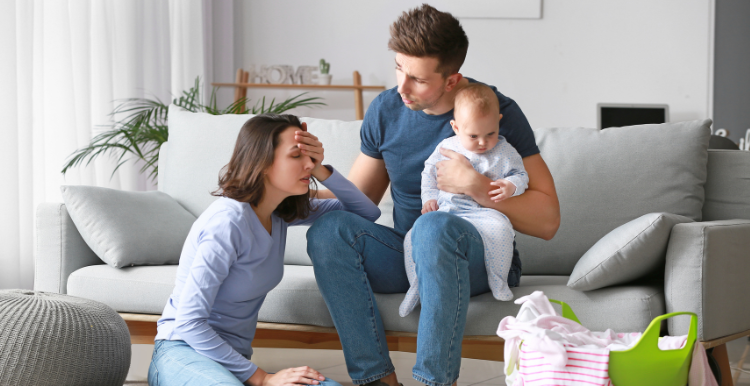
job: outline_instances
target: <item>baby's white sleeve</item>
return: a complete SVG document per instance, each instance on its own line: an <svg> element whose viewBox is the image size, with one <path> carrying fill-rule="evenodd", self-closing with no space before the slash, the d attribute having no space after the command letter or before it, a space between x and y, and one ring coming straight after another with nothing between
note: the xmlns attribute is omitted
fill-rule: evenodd
<svg viewBox="0 0 750 386"><path fill-rule="evenodd" d="M513 196L521 195L528 187L529 178L527 173L525 170L521 156L515 148L506 141L503 141L502 146L504 146L504 151L508 156L508 166L505 171L505 175L504 179L508 180L516 186L516 190Z"/></svg>
<svg viewBox="0 0 750 386"><path fill-rule="evenodd" d="M425 162L425 166L421 174L421 198L423 206L428 200L438 200L439 189L437 187L436 163L440 161L441 155L439 151L443 142L440 143Z"/></svg>

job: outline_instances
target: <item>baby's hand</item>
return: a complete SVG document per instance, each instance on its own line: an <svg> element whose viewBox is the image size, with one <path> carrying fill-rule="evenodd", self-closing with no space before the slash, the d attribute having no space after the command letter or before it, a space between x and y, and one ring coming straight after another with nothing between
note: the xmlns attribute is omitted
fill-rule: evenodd
<svg viewBox="0 0 750 386"><path fill-rule="evenodd" d="M489 194L493 202L499 202L504 200L510 197L514 194L516 190L516 186L508 180L504 179L500 179L490 183L490 185L497 186L498 189L490 191Z"/></svg>
<svg viewBox="0 0 750 386"><path fill-rule="evenodd" d="M437 211L439 208L436 200L432 199L433 200L428 200L424 205L421 212L423 214L434 211Z"/></svg>

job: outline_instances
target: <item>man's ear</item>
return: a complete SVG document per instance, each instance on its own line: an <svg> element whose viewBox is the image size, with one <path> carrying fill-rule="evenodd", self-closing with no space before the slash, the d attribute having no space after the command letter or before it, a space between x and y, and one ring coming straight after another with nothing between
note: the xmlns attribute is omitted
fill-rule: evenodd
<svg viewBox="0 0 750 386"><path fill-rule="evenodd" d="M463 79L462 74L458 73L454 73L456 74L449 75L447 78L446 86L445 87L445 91L448 92L452 91L459 82Z"/></svg>

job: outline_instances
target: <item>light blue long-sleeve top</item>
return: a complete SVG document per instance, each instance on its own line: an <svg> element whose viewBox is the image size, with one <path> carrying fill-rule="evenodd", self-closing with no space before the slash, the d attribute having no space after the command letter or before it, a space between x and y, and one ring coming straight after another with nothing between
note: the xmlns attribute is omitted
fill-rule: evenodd
<svg viewBox="0 0 750 386"><path fill-rule="evenodd" d="M338 199L313 199L313 208L317 208L309 217L288 223L273 214L271 234L265 229L249 204L224 197L219 198L202 213L192 226L181 253L175 287L158 322L157 340L183 340L199 353L221 364L243 383L255 373L257 366L249 360L252 354L251 343L255 334L259 311L267 293L280 283L283 273L283 260L288 225L309 225L326 212L344 210L355 213L374 222L380 215L380 210L348 180L334 170L332 175L321 183L335 194Z"/></svg>

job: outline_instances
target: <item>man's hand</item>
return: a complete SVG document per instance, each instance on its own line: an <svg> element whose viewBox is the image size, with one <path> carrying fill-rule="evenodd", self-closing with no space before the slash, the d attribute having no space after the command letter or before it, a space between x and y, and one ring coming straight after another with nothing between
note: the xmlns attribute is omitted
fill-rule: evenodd
<svg viewBox="0 0 750 386"><path fill-rule="evenodd" d="M480 175L472 166L466 157L452 150L441 148L440 153L450 159L436 163L437 177L437 188L448 193L459 194L469 194L477 183Z"/></svg>
<svg viewBox="0 0 750 386"><path fill-rule="evenodd" d="M434 211L437 211L439 208L436 200L432 199L434 200L428 200L424 205L421 212L423 214Z"/></svg>
<svg viewBox="0 0 750 386"><path fill-rule="evenodd" d="M317 371L307 366L285 369L273 374L267 374L263 369L258 368L253 376L245 382L246 385L257 386L286 386L309 385L317 385L326 378Z"/></svg>
<svg viewBox="0 0 750 386"><path fill-rule="evenodd" d="M515 192L517 187L511 182L505 179L499 179L490 183L490 184L499 188L489 192L492 202L500 202L512 196Z"/></svg>

